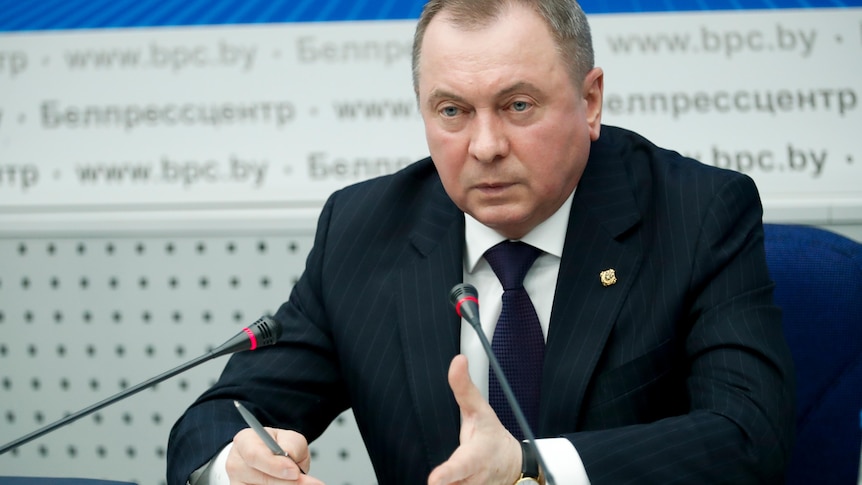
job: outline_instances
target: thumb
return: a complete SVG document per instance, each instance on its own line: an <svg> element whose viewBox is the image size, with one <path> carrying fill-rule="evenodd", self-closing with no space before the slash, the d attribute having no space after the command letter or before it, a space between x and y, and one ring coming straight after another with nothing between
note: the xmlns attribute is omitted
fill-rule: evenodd
<svg viewBox="0 0 862 485"><path fill-rule="evenodd" d="M463 415L473 415L480 412L483 408L488 406L481 394L479 390L471 380L468 369L468 362L466 356L462 355L456 355L451 362L448 374L449 385L453 392L455 398Z"/></svg>

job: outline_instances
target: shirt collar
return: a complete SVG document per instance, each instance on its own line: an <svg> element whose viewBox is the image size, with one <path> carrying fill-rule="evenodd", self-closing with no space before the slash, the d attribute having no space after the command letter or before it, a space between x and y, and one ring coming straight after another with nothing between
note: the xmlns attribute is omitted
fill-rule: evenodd
<svg viewBox="0 0 862 485"><path fill-rule="evenodd" d="M574 190L557 211L527 234L520 240L540 249L544 252L552 255L561 258L565 239L574 192ZM466 245L464 259L465 267L469 273L473 273L478 263L486 251L506 238L492 229L484 225L470 215L465 213L465 235Z"/></svg>

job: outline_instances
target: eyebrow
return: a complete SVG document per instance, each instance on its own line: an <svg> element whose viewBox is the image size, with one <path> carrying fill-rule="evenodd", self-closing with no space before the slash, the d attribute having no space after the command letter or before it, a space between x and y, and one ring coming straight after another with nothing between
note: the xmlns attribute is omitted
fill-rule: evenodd
<svg viewBox="0 0 862 485"><path fill-rule="evenodd" d="M509 87L504 89L497 93L497 97L504 97L513 94L517 92L521 92L525 91L534 94L542 92L538 87L531 83L523 81L516 83Z"/></svg>
<svg viewBox="0 0 862 485"><path fill-rule="evenodd" d="M495 94L495 98L500 98L519 92L526 91L534 94L542 92L539 88L531 83L522 81L514 84L501 90ZM433 105L438 99L450 99L456 102L466 103L466 99L461 96L449 91L442 89L436 89L429 95L427 105Z"/></svg>
<svg viewBox="0 0 862 485"><path fill-rule="evenodd" d="M434 89L429 96L427 102L428 106L431 107L440 99L450 99L456 102L465 103L466 100L462 97L451 92L445 90L439 89Z"/></svg>

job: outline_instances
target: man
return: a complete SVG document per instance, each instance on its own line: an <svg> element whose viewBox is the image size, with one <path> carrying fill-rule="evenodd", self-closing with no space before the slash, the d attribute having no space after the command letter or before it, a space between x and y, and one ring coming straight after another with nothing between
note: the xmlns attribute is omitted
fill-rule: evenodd
<svg viewBox="0 0 862 485"><path fill-rule="evenodd" d="M352 407L380 484L512 484L520 478L524 451L487 402L489 367L471 327L461 323L448 304L447 291L460 281L476 284L482 297L481 317L490 339L500 310L501 286L483 253L502 240L520 240L543 250L523 281L535 308L545 341L536 436L547 466L559 483L780 483L793 438L793 373L765 265L760 204L753 182L743 175L708 167L656 147L634 133L601 125L603 72L593 65L589 28L575 0L431 0L419 20L414 47L414 83L431 156L400 172L333 193L323 210L305 272L275 317L285 329L278 345L232 358L218 383L189 409L172 431L168 459L169 483L228 474L233 483L321 483L310 475L307 441L316 438L339 412ZM233 398L246 403L296 462L271 453L245 425L231 403Z"/></svg>

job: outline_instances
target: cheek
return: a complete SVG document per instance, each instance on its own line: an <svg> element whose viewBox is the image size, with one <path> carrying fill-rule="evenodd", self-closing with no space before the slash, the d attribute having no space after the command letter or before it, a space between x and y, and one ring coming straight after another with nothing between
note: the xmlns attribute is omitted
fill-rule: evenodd
<svg viewBox="0 0 862 485"><path fill-rule="evenodd" d="M457 204L462 197L463 188L461 180L466 151L466 149L462 148L458 139L444 132L426 129L426 136L429 152L446 191Z"/></svg>
<svg viewBox="0 0 862 485"><path fill-rule="evenodd" d="M538 190L546 194L555 193L561 189L568 189L574 178L579 178L588 157L590 143L588 131L576 129L562 130L555 126L554 129L538 130L531 133L525 133L520 136L518 155L522 161L530 161L529 169L534 186Z"/></svg>
<svg viewBox="0 0 862 485"><path fill-rule="evenodd" d="M430 155L438 168L438 172L450 174L457 173L465 158L467 152L466 147L461 138L445 131L440 129L430 128L426 128L426 139Z"/></svg>

